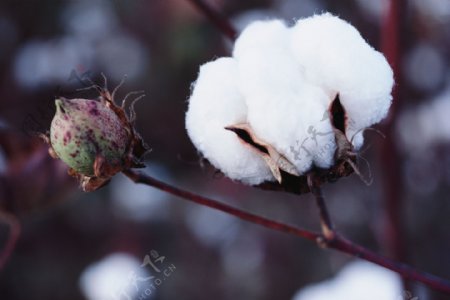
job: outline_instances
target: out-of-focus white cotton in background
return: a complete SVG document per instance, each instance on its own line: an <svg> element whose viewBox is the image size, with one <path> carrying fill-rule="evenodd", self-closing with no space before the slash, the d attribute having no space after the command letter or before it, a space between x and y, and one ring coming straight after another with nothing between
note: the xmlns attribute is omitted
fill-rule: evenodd
<svg viewBox="0 0 450 300"><path fill-rule="evenodd" d="M293 300L327 300L331 299L336 300L386 300L391 299L393 300L402 299L403 292L401 279L398 274L376 265L362 261L357 261L348 264L333 278L320 283L312 284L303 288L294 296Z"/></svg>

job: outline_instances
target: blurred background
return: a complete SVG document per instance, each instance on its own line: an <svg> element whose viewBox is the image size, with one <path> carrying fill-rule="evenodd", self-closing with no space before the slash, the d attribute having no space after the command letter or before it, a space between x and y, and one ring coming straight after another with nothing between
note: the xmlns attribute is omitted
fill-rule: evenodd
<svg viewBox="0 0 450 300"><path fill-rule="evenodd" d="M184 129L184 118L191 84L196 78L199 65L218 57L229 55L232 44L187 0L75 1L15 1L1 0L0 9L0 250L8 242L7 216L16 216L21 225L21 232L15 249L0 273L0 300L41 299L78 299L97 300L120 299L335 299L450 299L417 283L403 284L397 275L331 250L322 250L312 243L289 235L269 230L210 209L186 202L151 188L134 184L119 173L107 187L92 193L81 193L76 181L68 176L64 164L48 157L47 148L34 134L48 130L54 111L54 96L94 98L96 92L76 90L86 86L75 77L84 75L101 84L101 71L108 77L110 89L127 74L126 82L119 92L119 98L134 90L145 90L147 97L137 104L137 128L152 149L146 160L145 172L180 187L277 219L319 231L317 212L311 195L298 196L255 189L232 182L201 162ZM356 175L325 186L324 192L337 228L348 238L369 248L445 278L450 278L450 88L450 0L403 0L393 26L385 26L390 0L247 0L209 0L210 5L225 14L239 31L254 19L282 18L289 22L327 10L352 23L376 49L390 51L397 73L397 92L393 111L389 119L378 127L389 137L384 140L374 135L367 136L373 145L364 155L370 161L375 183L367 188ZM397 25L399 34L389 41Z"/></svg>

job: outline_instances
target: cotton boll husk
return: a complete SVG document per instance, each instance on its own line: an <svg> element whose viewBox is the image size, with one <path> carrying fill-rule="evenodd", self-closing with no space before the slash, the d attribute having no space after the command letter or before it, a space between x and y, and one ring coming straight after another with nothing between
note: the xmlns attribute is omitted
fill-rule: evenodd
<svg viewBox="0 0 450 300"><path fill-rule="evenodd" d="M327 13L300 20L292 29L291 47L295 57L309 82L324 87L329 95L339 94L341 102L346 111L350 122L346 132L348 140L352 138L355 133L380 121L386 116L392 100L391 93L394 82L392 70L383 55L375 50L363 39L358 31L351 24ZM360 132L353 141L355 147L359 148L364 141Z"/></svg>
<svg viewBox="0 0 450 300"><path fill-rule="evenodd" d="M310 169L312 164L326 169L332 165L335 147L334 135L329 119L323 120L324 113L327 111L329 100L323 90L306 82L300 68L296 64L289 47L290 31L280 20L264 22L254 22L244 30L236 42L233 54L238 64L239 76L238 84L248 108L248 121L257 136L274 147L281 154L294 164L301 175ZM316 140L312 140L308 131L310 127L323 134L316 136ZM305 148L301 148L302 143Z"/></svg>
<svg viewBox="0 0 450 300"><path fill-rule="evenodd" d="M244 146L235 133L224 128L228 126L246 122L247 108L243 98L237 87L238 74L237 65L233 58L220 58L215 61L207 63L201 66L198 78L194 85L186 117L186 128L189 136L196 147L209 162L230 178L250 184L258 184L264 181L274 180L269 169L261 157L248 147Z"/></svg>

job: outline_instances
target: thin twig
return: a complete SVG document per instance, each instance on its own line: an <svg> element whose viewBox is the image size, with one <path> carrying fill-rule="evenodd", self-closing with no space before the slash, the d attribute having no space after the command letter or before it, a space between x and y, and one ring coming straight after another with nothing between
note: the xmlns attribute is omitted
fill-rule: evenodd
<svg viewBox="0 0 450 300"><path fill-rule="evenodd" d="M322 192L320 185L315 182L313 173L309 173L307 178L309 187L316 201L317 206L319 210L322 232L327 242L331 241L335 238L335 234L334 227L331 220Z"/></svg>
<svg viewBox="0 0 450 300"><path fill-rule="evenodd" d="M6 244L0 253L0 270L2 269L8 260L12 253L14 249L19 236L20 236L20 224L18 220L15 216L5 212L0 212L0 222L6 223L9 228L9 236L7 240Z"/></svg>
<svg viewBox="0 0 450 300"><path fill-rule="evenodd" d="M210 20L212 24L213 24L226 36L233 41L237 38L237 32L233 25L224 16L214 9L206 2L203 0L189 0L192 4Z"/></svg>
<svg viewBox="0 0 450 300"><path fill-rule="evenodd" d="M374 263L389 269L399 274L405 278L421 282L436 290L450 294L450 281L438 277L428 273L418 271L409 265L403 264L377 254L369 250L346 239L335 232L334 238L328 241L324 235L299 228L295 226L272 220L234 207L227 204L186 191L170 185L153 178L141 172L133 170L126 170L123 173L132 180L137 183L145 184L192 202L212 208L232 215L244 220L275 230L291 234L316 242L325 241L325 246L339 251Z"/></svg>

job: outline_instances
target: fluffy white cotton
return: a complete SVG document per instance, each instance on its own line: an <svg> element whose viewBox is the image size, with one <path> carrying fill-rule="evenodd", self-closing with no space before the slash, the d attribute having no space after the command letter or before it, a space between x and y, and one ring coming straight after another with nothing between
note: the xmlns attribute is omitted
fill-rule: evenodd
<svg viewBox="0 0 450 300"><path fill-rule="evenodd" d="M233 57L219 59L201 66L199 77L194 85L186 118L186 125L189 135L197 149L215 166L231 178L254 184L274 179L264 161L253 151L243 145L235 134L224 129L225 126L243 123L248 123L257 137L274 148L294 165L299 174L304 174L314 166L327 169L333 165L336 146L334 133L328 111L333 100L339 95L348 119L346 133L349 140L356 134L352 144L358 149L363 143L362 130L378 122L386 116L391 102L391 91L393 84L393 74L383 55L368 45L354 27L329 13L300 20L291 29L279 20L253 22L241 33L234 46Z"/></svg>
<svg viewBox="0 0 450 300"><path fill-rule="evenodd" d="M313 155L309 157L307 152L316 153L328 143L332 149L328 153L334 153L335 144L330 121L321 121L329 103L329 99L323 90L306 82L301 71L295 63L293 55L289 48L290 30L280 21L270 21L266 22L255 22L246 28L236 42L233 54L238 64L239 76L238 86L243 95L248 108L247 120L258 137L268 142L297 167L298 172L303 173L309 170L313 162L320 167L326 168L331 166L333 162L333 155ZM323 134L314 136L314 141L308 130L310 126L315 130ZM301 155L296 154L301 151L302 142L305 149Z"/></svg>
<svg viewBox="0 0 450 300"><path fill-rule="evenodd" d="M254 152L242 144L235 133L225 129L226 126L247 122L247 108L241 93L237 87L238 74L236 61L231 58L221 58L202 66L189 101L189 107L186 116L186 126L189 136L196 147L212 165L219 169L228 177L250 184L257 184L272 178L270 171L262 159Z"/></svg>
<svg viewBox="0 0 450 300"><path fill-rule="evenodd" d="M292 29L292 49L297 62L308 80L312 83L323 87L331 97L339 93L341 102L347 112L349 121L347 125L347 138L351 139L355 133L360 132L354 139L354 147L359 148L363 142L361 130L378 122L386 116L392 100L391 93L394 82L392 70L383 55L367 44L360 34L353 26L339 18L327 13L298 21Z"/></svg>
<svg viewBox="0 0 450 300"><path fill-rule="evenodd" d="M293 300L363 300L400 299L403 295L401 279L398 275L391 271L368 262L354 262L344 267L335 278L319 283L308 286L299 291L294 297Z"/></svg>

